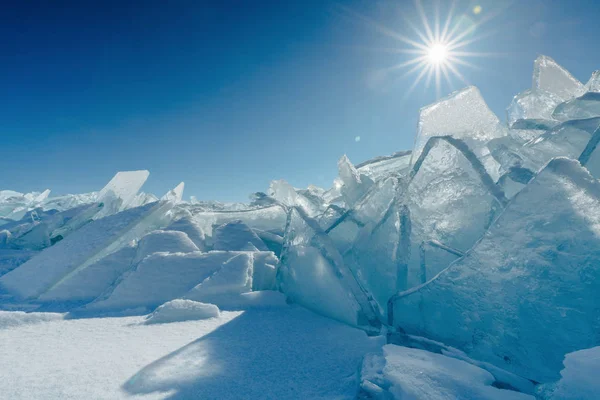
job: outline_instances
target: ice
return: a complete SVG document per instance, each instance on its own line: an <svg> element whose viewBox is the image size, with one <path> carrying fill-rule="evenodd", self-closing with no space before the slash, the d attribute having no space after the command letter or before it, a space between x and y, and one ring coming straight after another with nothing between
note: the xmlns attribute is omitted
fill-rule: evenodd
<svg viewBox="0 0 600 400"><path fill-rule="evenodd" d="M430 139L421 157L415 164L407 190L406 203L410 212L411 228L410 236L412 249L408 272L408 287L415 286L434 276L457 258L455 253L447 251L438 251L440 247L430 247L432 242L440 243L464 253L482 236L498 211L502 209L507 201L502 191L496 186L479 161L463 142L447 137Z"/></svg>
<svg viewBox="0 0 600 400"><path fill-rule="evenodd" d="M139 171L124 171L118 172L98 194L96 201L104 204L102 211L95 218L100 218L127 209L135 199L138 192L149 176L149 172L144 169Z"/></svg>
<svg viewBox="0 0 600 400"><path fill-rule="evenodd" d="M587 92L581 96L570 100L557 106L553 112L552 117L557 120L562 121L600 117L600 92Z"/></svg>
<svg viewBox="0 0 600 400"><path fill-rule="evenodd" d="M398 176L406 174L410 166L411 152L409 151L402 151L393 154L390 156L379 157L356 165L356 168L359 174L363 174L375 181L382 180L394 175Z"/></svg>
<svg viewBox="0 0 600 400"><path fill-rule="evenodd" d="M56 313L28 313L20 311L6 312L8 311L0 311L0 330L26 325L36 324L48 321L64 320L64 314Z"/></svg>
<svg viewBox="0 0 600 400"><path fill-rule="evenodd" d="M321 339L309 323L325 320L302 307L355 328L395 344L364 360L361 392L356 394L358 361L348 366L332 386L346 383L342 398L531 398L534 393L541 399L593 397L596 350L578 351L600 345L600 311L597 300L600 278L600 150L600 73L596 70L585 87L551 59L542 55L535 61L533 86L514 97L504 124L490 111L477 88L467 87L421 110L414 148L353 165L345 155L338 162L339 175L331 188L295 188L283 179L272 181L266 193L254 192L247 203L183 200L183 182L162 197L138 191L148 176L148 171L121 171L99 192L50 197L50 192L0 191L0 309L70 312L68 321L39 314L0 314L0 330L20 331L9 340L15 345L22 334L44 343L63 343L57 333L50 342L32 334L42 327L50 332L73 328L106 333L93 324L108 327L116 314L129 325L114 325L115 333L134 331L147 341L147 332L170 332L169 341L179 336L169 326L218 326L218 310L246 310L237 318L261 318L273 312L271 331L262 323L225 326L215 334L222 339L193 342L148 360L149 366L114 380L128 395L220 398L214 390L228 389L236 399L239 371L268 355L288 362L283 372L280 364L263 364L285 377L300 356L274 340L293 325L302 327L302 338L312 343ZM288 382L283 398L332 398L341 391L307 391ZM223 370L218 357L229 346L236 358ZM213 382L205 375L181 386L186 375L216 373ZM246 344L249 326L260 340ZM324 345L313 368L329 356ZM149 319L122 317L154 311ZM10 345L0 357L13 354L12 364L17 365ZM296 325L288 315L304 315ZM86 343L102 342L102 337L86 338ZM0 371L3 379L15 378L7 371ZM23 367L18 373L35 381ZM348 341L345 352L357 343Z"/></svg>
<svg viewBox="0 0 600 400"><path fill-rule="evenodd" d="M592 74L590 78L586 84L585 87L586 92L600 92L600 70L595 70Z"/></svg>
<svg viewBox="0 0 600 400"><path fill-rule="evenodd" d="M124 211L124 212L92 222L82 227L76 235L71 235L14 270L0 278L0 286L12 293L24 298L36 297L70 273L87 263L91 264L102 258L103 250L122 240L123 236L145 217L158 209L160 205L155 203L149 205Z"/></svg>
<svg viewBox="0 0 600 400"><path fill-rule="evenodd" d="M378 311L374 309L364 291L360 288L349 270L344 264L342 257L327 234L319 227L318 223L307 216L299 209L295 208L290 211L286 228L285 238L278 275L279 288L290 300L298 303L316 312L349 324L361 326L377 325L378 319Z"/></svg>
<svg viewBox="0 0 600 400"><path fill-rule="evenodd" d="M600 347L595 347L570 353L565 356L564 364L564 368L561 372L561 378L557 383L544 385L540 394L540 398L547 400L593 400L597 399L600 392L600 382L597 380L600 375Z"/></svg>
<svg viewBox="0 0 600 400"><path fill-rule="evenodd" d="M271 290L277 290L276 283L276 277L277 267L279 260L277 256L272 252L269 251L265 252L252 252L251 255L253 259L252 291Z"/></svg>
<svg viewBox="0 0 600 400"><path fill-rule="evenodd" d="M338 162L339 177L342 185L340 189L341 194L347 207L352 207L369 189L373 184L373 180L366 175L359 173L347 157L348 156L343 155Z"/></svg>
<svg viewBox="0 0 600 400"><path fill-rule="evenodd" d="M393 323L406 331L438 340L464 350L473 358L489 362L527 378L540 382L557 380L564 354L597 344L597 333L600 328L600 310L595 306L600 276L598 268L600 237L600 183L575 161L562 158L551 161L513 200L476 245L462 258L423 285L399 295L393 305Z"/></svg>
<svg viewBox="0 0 600 400"><path fill-rule="evenodd" d="M268 193L269 193L270 198L287 207L297 206L301 207L310 215L317 215L323 204L321 197L322 193L317 194L312 190L306 190L301 193L284 180L277 180L271 182Z"/></svg>
<svg viewBox="0 0 600 400"><path fill-rule="evenodd" d="M213 237L213 227L222 225L228 222L240 220L251 228L272 232L283 232L286 221L286 212L280 204L252 209L229 211L206 210L196 211L193 207L191 210L194 220L205 234L209 237Z"/></svg>
<svg viewBox="0 0 600 400"><path fill-rule="evenodd" d="M223 263L231 258L231 254L224 252L213 252L209 253L193 252L191 253L155 253L143 259L134 270L121 276L112 289L84 308L89 311L116 310L134 309L141 307L151 309L173 299L180 297L219 269Z"/></svg>
<svg viewBox="0 0 600 400"><path fill-rule="evenodd" d="M487 371L463 361L423 350L396 346L387 344L383 348L383 354L372 354L365 357L361 373L361 398L372 399L419 399L442 400L450 399L473 400L503 400L507 399L524 400L535 400L534 396L494 387L494 376Z"/></svg>
<svg viewBox="0 0 600 400"><path fill-rule="evenodd" d="M200 226L193 218L189 212L188 214L181 217L170 224L165 230L169 230L178 231L186 233L190 240L197 246L199 250L205 251L207 249L206 242L205 234Z"/></svg>
<svg viewBox="0 0 600 400"><path fill-rule="evenodd" d="M184 182L181 182L173 189L167 192L161 199L161 200L165 201L169 201L174 203L178 203L182 201L184 188L185 186Z"/></svg>
<svg viewBox="0 0 600 400"><path fill-rule="evenodd" d="M29 211L41 206L41 205L48 197L50 193L49 188L43 192L33 192L25 194L9 190L0 190L0 217L10 220L20 220Z"/></svg>
<svg viewBox="0 0 600 400"><path fill-rule="evenodd" d="M218 307L213 304L208 304L189 300L179 299L175 299L160 306L151 314L146 319L145 324L168 323L195 320L200 320L210 318L215 318L220 316L220 311Z"/></svg>
<svg viewBox="0 0 600 400"><path fill-rule="evenodd" d="M489 372L463 361L436 354L423 350L389 345L385 345L383 349L383 354L371 354L366 356L363 362L361 382L361 398L388 399L426 399L534 399L534 397L512 391L504 390L493 387L494 377Z"/></svg>
<svg viewBox="0 0 600 400"><path fill-rule="evenodd" d="M245 224L241 220L237 220L222 225L216 228L213 233L213 250L223 250L236 251L243 250L249 243L257 249L261 251L267 250L266 244Z"/></svg>
<svg viewBox="0 0 600 400"><path fill-rule="evenodd" d="M537 170L541 168L549 161L553 158L562 156L574 159L578 159L586 148L593 134L600 125L600 118L593 118L581 120L567 121L546 132L538 138L527 143L519 151L527 161L527 166L533 170Z"/></svg>
<svg viewBox="0 0 600 400"><path fill-rule="evenodd" d="M553 116L552 115L555 109L563 100L556 95L542 90L529 89L515 96L507 110L508 125L513 128L522 127L530 127L535 124L546 128L552 125Z"/></svg>
<svg viewBox="0 0 600 400"><path fill-rule="evenodd" d="M190 240L186 233L180 231L166 230L157 230L149 233L141 238L138 245L136 260L138 262L149 255L158 252L183 253L187 253L195 251L199 251L198 247Z"/></svg>
<svg viewBox="0 0 600 400"><path fill-rule="evenodd" d="M556 96L563 101L579 96L585 92L584 86L565 69L559 65L551 58L547 56L541 55L534 61L533 84L533 88L547 92Z"/></svg>
<svg viewBox="0 0 600 400"><path fill-rule="evenodd" d="M235 307L240 302L239 295L252 291L253 263L253 258L251 252L236 255L223 263L219 270L196 286L183 297L197 301L217 304L221 308Z"/></svg>
<svg viewBox="0 0 600 400"><path fill-rule="evenodd" d="M134 261L137 251L137 246L130 245L123 248L103 258L84 269L78 271L73 274L67 279L63 279L60 283L55 285L50 289L39 296L38 300L42 302L52 303L67 303L75 305L82 303L89 302L101 295L124 273L128 271L135 265Z"/></svg>
<svg viewBox="0 0 600 400"><path fill-rule="evenodd" d="M479 150L488 141L498 137L507 136L507 131L500 123L496 115L490 110L476 87L471 86L456 92L441 100L420 110L417 135L412 155L412 165L418 160L426 145L431 137L447 135L457 139L465 140L479 156Z"/></svg>
<svg viewBox="0 0 600 400"><path fill-rule="evenodd" d="M215 274L217 283L209 283L207 287L215 286L217 291L224 295L231 295L231 291L227 289L240 288L239 281L234 281L242 276L246 276L248 281L243 285L248 291L252 290L253 274L255 270L260 274L260 279L268 285L273 286L268 281L267 262L270 261L267 256L260 253L244 252L213 251L206 253L195 251L187 253L181 253L155 252L145 257L131 269L120 276L103 294L79 311L85 314L100 312L108 312L121 311L129 309L152 309L163 303L177 298L186 297L189 291L191 300L201 300L200 296L196 297L192 296L190 291ZM245 274L238 275L240 263L246 267ZM257 259L256 268L254 254L261 254ZM227 264L232 258L237 260ZM245 260L246 264L241 262Z"/></svg>

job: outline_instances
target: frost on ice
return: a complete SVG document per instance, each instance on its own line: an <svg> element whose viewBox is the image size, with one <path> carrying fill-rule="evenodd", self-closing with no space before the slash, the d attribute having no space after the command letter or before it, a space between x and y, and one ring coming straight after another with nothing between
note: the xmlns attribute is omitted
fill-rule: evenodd
<svg viewBox="0 0 600 400"><path fill-rule="evenodd" d="M2 308L67 312L75 316L154 313L147 323L201 318L225 310L240 310L268 300L263 294L278 291L291 303L373 334L387 333L391 341L419 336L453 346L464 356L451 358L432 347L412 345L420 350L388 345L381 354L365 359L361 394L371 399L395 396L442 396L448 392L459 398L531 398L528 387L538 383L541 398L565 398L575 385L593 385L580 370L599 369L580 354L582 349L600 346L600 306L600 211L600 74L596 70L585 86L549 57L541 56L534 63L533 86L516 95L508 107L505 124L489 109L477 87L467 87L421 110L414 148L354 165L344 154L338 161L339 174L331 188L298 189L283 180L273 181L265 192L254 193L247 204L183 199L184 183L160 197L140 191L149 171L120 171L99 192L51 197L49 190L24 194L6 190L0 191L0 304Z"/></svg>

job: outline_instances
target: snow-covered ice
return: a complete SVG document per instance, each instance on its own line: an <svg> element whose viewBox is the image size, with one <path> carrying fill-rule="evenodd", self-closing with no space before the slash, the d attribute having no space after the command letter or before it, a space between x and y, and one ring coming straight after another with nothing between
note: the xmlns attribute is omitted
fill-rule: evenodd
<svg viewBox="0 0 600 400"><path fill-rule="evenodd" d="M52 321L0 330L0 394L6 399L125 399L129 398L160 399L353 399L358 389L359 368L364 354L374 351L383 344L381 338L369 338L364 332L316 315L297 307L283 306L238 312L222 312L220 316L203 320L145 325L144 317L98 318Z"/></svg>
<svg viewBox="0 0 600 400"><path fill-rule="evenodd" d="M281 178L251 195L248 203L185 200L183 182L162 196L140 191L149 171L121 171L96 192L52 197L50 190L28 193L0 190L0 392L6 398L157 398L390 399L395 398L528 399L591 398L598 393L600 330L600 181L600 73L595 71L585 85L548 56L534 60L532 85L513 98L503 123L489 108L477 87L466 87L420 110L414 149L353 164L345 154L338 161L338 174L330 188L296 188Z"/></svg>
<svg viewBox="0 0 600 400"><path fill-rule="evenodd" d="M217 317L220 317L220 310L215 304L203 303L190 300L180 299L175 299L163 304L156 309L153 313L149 315L145 322L147 324L163 323L178 322L192 320L198 320Z"/></svg>

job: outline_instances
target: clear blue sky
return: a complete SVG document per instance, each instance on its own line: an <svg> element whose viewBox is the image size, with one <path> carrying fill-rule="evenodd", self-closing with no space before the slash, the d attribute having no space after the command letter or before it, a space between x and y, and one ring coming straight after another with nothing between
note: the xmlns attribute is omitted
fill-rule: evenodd
<svg viewBox="0 0 600 400"><path fill-rule="evenodd" d="M181 181L186 181L186 196L195 195L200 199L245 200L250 192L266 190L270 180L283 178L299 188L311 183L328 187L337 173L336 160L346 153L354 163L412 147L419 108L435 100L435 90L420 84L406 101L404 95L415 75L400 79L400 73L382 80L376 71L404 61L407 57L375 49L405 46L344 12L343 6L369 17L405 35L416 38L397 13L398 9L418 24L413 1L331 1L327 0L249 1L70 1L41 2L21 1L3 7L0 13L0 188L27 191L50 188L57 194L99 190L117 170L147 169L152 173L143 190L161 194ZM533 59L541 53L552 57L585 83L593 70L600 68L598 46L600 5L597 1L521 0L506 4L499 0L459 1L456 9L475 22L491 14L499 14L473 33L482 39L467 46L465 50L498 53L493 57L468 59L480 69L459 68L471 84L478 86L492 109L504 120L504 111L514 94L530 87ZM483 8L477 16L470 11L476 4ZM433 3L423 0L427 14ZM465 85L455 81L454 90ZM444 95L452 89L444 85Z"/></svg>

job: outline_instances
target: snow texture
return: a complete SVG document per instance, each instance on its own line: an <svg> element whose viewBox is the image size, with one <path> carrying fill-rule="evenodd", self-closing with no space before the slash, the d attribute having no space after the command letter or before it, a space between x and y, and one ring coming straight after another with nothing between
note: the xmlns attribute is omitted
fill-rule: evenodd
<svg viewBox="0 0 600 400"><path fill-rule="evenodd" d="M151 314L146 319L145 324L167 323L194 320L199 320L218 317L220 316L220 311L218 307L212 304L203 303L189 300L179 299L175 299L161 305Z"/></svg>

